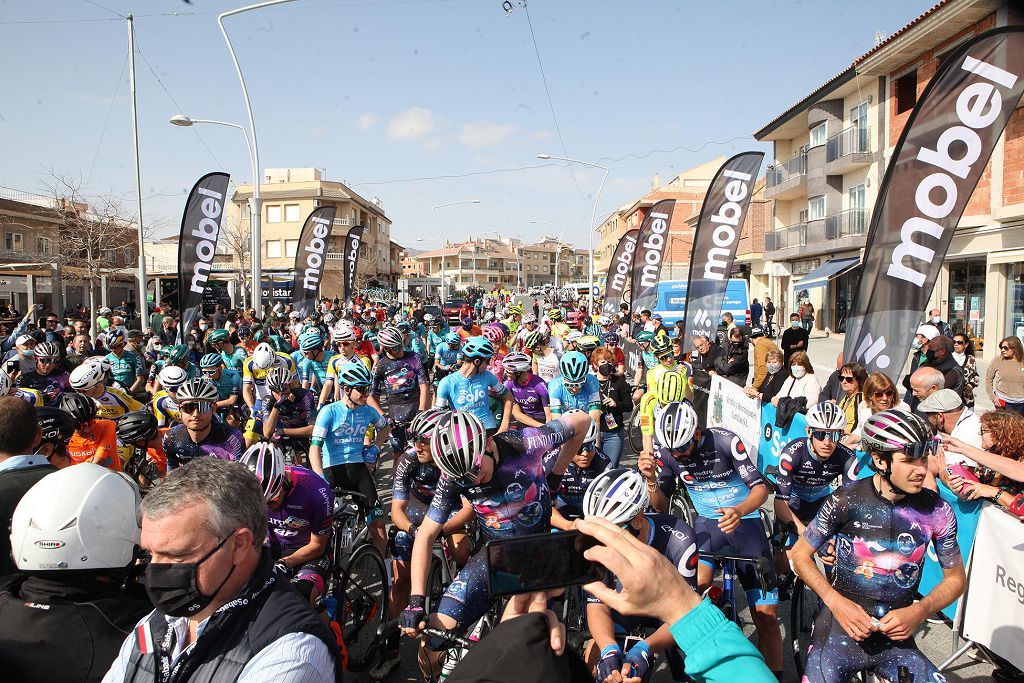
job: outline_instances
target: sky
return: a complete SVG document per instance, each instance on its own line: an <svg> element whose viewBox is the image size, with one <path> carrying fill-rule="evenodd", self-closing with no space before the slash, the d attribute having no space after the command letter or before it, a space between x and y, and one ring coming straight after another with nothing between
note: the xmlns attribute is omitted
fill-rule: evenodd
<svg viewBox="0 0 1024 683"><path fill-rule="evenodd" d="M495 0L300 0L225 19L251 96L262 168L315 166L367 198L380 198L392 223L392 239L410 248L435 249L441 236L451 241L496 232L529 240L552 234L584 247L603 170L536 158L543 153L601 164L609 171L597 204L598 219L650 190L655 173L664 183L681 172L712 159L750 149L772 150L751 135L873 47L876 33L891 34L934 4L933 0L811 0L788 2L650 0L513 0L511 13ZM127 66L127 13L135 14L137 92L144 222L163 235L175 232L189 188L205 173L221 169L239 183L251 181L251 165L240 130L219 126L174 127L167 120L174 114L248 124L241 89L215 18L243 3L214 0L0 0L0 51L5 95L0 99L0 187L45 194L52 173L73 178L91 195L115 194L134 207L135 189ZM473 199L481 202L438 209L439 231L431 207Z"/></svg>

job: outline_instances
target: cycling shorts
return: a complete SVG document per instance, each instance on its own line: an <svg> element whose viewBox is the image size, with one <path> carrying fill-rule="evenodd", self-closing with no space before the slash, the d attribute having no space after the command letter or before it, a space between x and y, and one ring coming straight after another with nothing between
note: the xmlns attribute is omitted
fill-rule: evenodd
<svg viewBox="0 0 1024 683"><path fill-rule="evenodd" d="M310 586L315 589L318 595L323 596L331 574L333 565L330 551L320 557L304 564L294 571L291 582L308 600Z"/></svg>
<svg viewBox="0 0 1024 683"><path fill-rule="evenodd" d="M489 593L489 589L486 546L477 551L457 574L440 601L437 612L451 618L457 622L457 628L464 629L471 625L486 613L493 601Z"/></svg>
<svg viewBox="0 0 1024 683"><path fill-rule="evenodd" d="M710 567L715 567L714 560L704 560L703 555L721 550L728 547L740 555L765 557L768 561L772 575L764 578L774 584L774 561L760 519L741 519L737 528L732 533L725 533L720 530L716 521L698 515L694 525L701 556L700 563ZM737 573L750 605L778 605L778 588L766 592L758 580L754 566L748 562L737 562Z"/></svg>
<svg viewBox="0 0 1024 683"><path fill-rule="evenodd" d="M391 548L393 558L398 561L407 562L411 561L414 538L404 531L396 531ZM422 524L429 506L412 497L408 500L404 511L410 522L418 526ZM449 519L459 512L461 508L451 511Z"/></svg>
<svg viewBox="0 0 1024 683"><path fill-rule="evenodd" d="M333 489L342 489L346 491L354 491L366 497L368 509L367 516L367 523L384 517L384 512L380 504L374 480L372 475L366 465L362 463L350 463L331 466L324 469L324 477Z"/></svg>

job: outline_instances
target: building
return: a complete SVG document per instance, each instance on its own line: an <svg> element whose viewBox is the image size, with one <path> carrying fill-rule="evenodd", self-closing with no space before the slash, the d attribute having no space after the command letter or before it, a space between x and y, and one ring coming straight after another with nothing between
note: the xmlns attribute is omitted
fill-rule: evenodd
<svg viewBox="0 0 1024 683"><path fill-rule="evenodd" d="M891 35L754 134L757 139L773 142L775 160L767 176L766 196L775 200L773 229L766 237L765 258L770 290L783 310L794 310L798 295L807 296L819 312L815 325L842 331L858 280L858 270L880 181L914 105L945 57L962 42L993 27L1024 23L1024 17L1014 3L997 0L944 0ZM1024 336L1024 149L1024 115L1018 107L1000 139L957 228L928 306L938 308L956 331L967 331L990 359L997 351L993 341L1008 335ZM823 286L805 287L799 282L814 270L813 283L828 282Z"/></svg>

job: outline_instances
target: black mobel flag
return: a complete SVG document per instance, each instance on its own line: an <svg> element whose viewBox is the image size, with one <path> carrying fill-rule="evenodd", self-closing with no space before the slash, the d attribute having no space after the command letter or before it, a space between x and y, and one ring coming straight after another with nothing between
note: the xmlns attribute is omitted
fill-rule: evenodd
<svg viewBox="0 0 1024 683"><path fill-rule="evenodd" d="M630 280L631 271L636 250L637 238L640 230L634 229L626 232L617 245L607 271L605 300L603 306L603 313L610 315L617 314Z"/></svg>
<svg viewBox="0 0 1024 683"><path fill-rule="evenodd" d="M964 43L943 62L918 100L897 143L880 187L871 221L860 280L847 325L844 359L859 362L870 372L900 372L958 224L997 141L1024 92L1024 27L1012 26L985 32Z"/></svg>
<svg viewBox="0 0 1024 683"><path fill-rule="evenodd" d="M360 225L356 225L350 229L346 238L343 256L344 288L344 299L347 300L352 296L355 289L355 282L358 262L359 248L362 241L364 226Z"/></svg>
<svg viewBox="0 0 1024 683"><path fill-rule="evenodd" d="M635 312L652 306L657 298L657 287L660 279L665 252L669 238L669 231L675 200L671 199L659 201L650 208L639 229L633 262L631 282L631 312Z"/></svg>
<svg viewBox="0 0 1024 683"><path fill-rule="evenodd" d="M178 265L178 284L183 323L178 327L177 340L180 343L200 314L203 297L215 256L229 179L229 174L215 171L200 178L190 193L182 217L179 240Z"/></svg>
<svg viewBox="0 0 1024 683"><path fill-rule="evenodd" d="M686 295L683 350L691 350L694 337L703 335L713 339L721 314L721 310L754 186L764 156L764 152L743 152L727 160L717 172L709 187L702 206L693 239Z"/></svg>
<svg viewBox="0 0 1024 683"><path fill-rule="evenodd" d="M307 218L301 231L295 261L295 281L292 290L292 298L293 310L298 311L305 315L314 309L318 301L326 260L327 247L337 207L327 206L314 209Z"/></svg>

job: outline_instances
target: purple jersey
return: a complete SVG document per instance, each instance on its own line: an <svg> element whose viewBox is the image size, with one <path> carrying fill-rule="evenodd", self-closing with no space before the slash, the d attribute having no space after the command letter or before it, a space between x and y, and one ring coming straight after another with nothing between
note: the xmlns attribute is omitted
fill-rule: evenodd
<svg viewBox="0 0 1024 683"><path fill-rule="evenodd" d="M211 456L225 460L238 461L244 452L244 439L239 431L215 420L211 425L211 430L202 443L196 444L192 440L183 424L179 424L169 430L164 437L163 446L167 459L168 471L202 456Z"/></svg>
<svg viewBox="0 0 1024 683"><path fill-rule="evenodd" d="M330 531L334 508L334 496L330 486L325 479L308 469L297 466L287 466L286 470L291 480L291 485L279 509L268 509L268 526L270 537L270 542L277 556L285 556L308 544L312 535L324 535Z"/></svg>
<svg viewBox="0 0 1024 683"><path fill-rule="evenodd" d="M509 379L504 382L505 386L512 395L514 401L527 416L542 423L547 420L544 409L549 405L549 399L546 383L538 376L532 374L526 385L520 385L513 379Z"/></svg>
<svg viewBox="0 0 1024 683"><path fill-rule="evenodd" d="M373 371L372 395L379 398L382 393L387 396L387 408L390 419L396 423L409 423L419 406L421 384L427 384L426 375L418 355L411 352L405 352L402 358L394 359L382 354Z"/></svg>
<svg viewBox="0 0 1024 683"><path fill-rule="evenodd" d="M17 383L18 387L36 390L42 395L44 401L47 406L58 406L63 394L70 391L69 376L68 372L61 370L52 372L47 375L42 375L35 371L26 373L20 377Z"/></svg>

